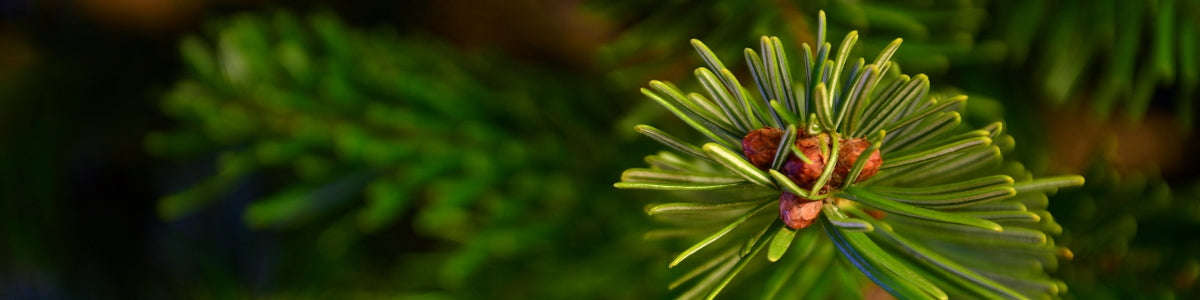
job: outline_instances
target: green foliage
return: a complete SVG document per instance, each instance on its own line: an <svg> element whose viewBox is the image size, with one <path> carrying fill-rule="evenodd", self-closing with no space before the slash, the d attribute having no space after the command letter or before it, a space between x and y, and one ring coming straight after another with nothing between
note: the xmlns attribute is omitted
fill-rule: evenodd
<svg viewBox="0 0 1200 300"><path fill-rule="evenodd" d="M88 295L99 298L208 298L651 299L665 296L791 299L872 298L885 291L902 298L967 298L1190 299L1200 297L1200 185L1188 159L1164 175L1121 173L1099 163L1090 168L1085 186L1052 195L1056 188L1081 184L1080 176L1033 179L1058 163L1046 158L1047 127L1080 120L1046 112L1047 104L1086 108L1136 121L1170 110L1183 130L1193 130L1200 50L1200 2L1195 0L1067 1L851 0L676 0L672 1L594 1L571 4L527 11L520 0L483 16L471 1L425 4L330 3L348 16L363 16L364 7L400 7L403 16L382 28L362 30L327 13L301 17L287 12L241 14L214 20L179 44L179 55L159 53L163 36L146 37L98 25L86 15L67 12L65 26L41 26L61 9L49 5L1 22L0 84L0 178L0 261L0 298L56 298ZM830 132L835 140L863 138L885 155L883 170L866 182L838 181L824 168L817 186L800 186L781 171L793 148L781 147L766 171L750 166L739 151L745 132L765 126L781 128L788 146L802 134ZM806 229L790 230L775 213L783 191L819 201L817 222ZM513 18L548 17L528 24L554 24L600 14L585 30L475 30ZM596 53L595 70L575 70L549 64ZM607 182L653 147L671 150L644 157L647 167L627 169L613 190ZM394 17L395 9L379 9L349 23ZM645 91L652 101L635 101L633 87L655 77ZM217 5L203 15L224 15L250 6ZM693 38L705 64L701 69L684 40ZM716 58L746 58L746 67L725 64ZM491 46L511 47L522 60L503 55ZM837 47L824 42L828 36L851 36ZM470 52L450 45L449 40L482 47ZM1155 144L1195 146L1191 139ZM864 159L847 176L863 176ZM818 22L822 8L832 17L829 24ZM154 211L169 224L144 219ZM176 83L159 100L164 81ZM1148 139L1174 139L1173 132Z"/></svg>
<svg viewBox="0 0 1200 300"><path fill-rule="evenodd" d="M687 49L669 41L697 38L718 46L712 50L723 58L734 55L740 50L720 45L740 45L762 35L783 34L798 42L814 42L810 32L819 9L830 13L829 33L837 37L855 29L874 37L904 36L906 48L895 55L895 60L910 71L938 76L969 66L995 66L1006 60L1024 67L1030 81L1020 82L1054 105L1076 100L1085 102L1105 117L1118 108L1135 121L1142 118L1158 97L1178 114L1181 129L1192 128L1194 103L1200 81L1200 41L1200 2L1192 0L1080 1L855 1L833 0L811 1L743 1L695 0L689 1L611 3L595 6L625 23L617 40L602 51L601 62L616 69L613 76L622 82L636 82L641 74L674 76ZM890 40L867 37L860 45L865 54L884 50Z"/></svg>
<svg viewBox="0 0 1200 300"><path fill-rule="evenodd" d="M1180 127L1190 130L1193 124L1194 102L1200 82L1200 21L1200 2L1192 0L1149 1L1145 0L1123 1L1049 1L1027 0L998 2L995 9L999 37L1012 49L1012 60L1037 71L1030 78L1040 95L1054 104L1076 101L1085 102L1098 113L1107 116L1117 109L1123 110L1125 116L1136 121L1144 117L1156 98L1165 98L1179 118Z"/></svg>
<svg viewBox="0 0 1200 300"><path fill-rule="evenodd" d="M301 184L254 204L246 213L246 222L253 228L287 227L306 220L362 191L368 204L346 221L368 233L392 222L435 177L446 176L476 188L501 179L503 173L528 163L528 150L508 137L508 129L488 127L483 114L500 103L471 101L487 95L465 69L442 60L432 59L451 49L417 40L389 38L374 39L349 31L333 18L317 16L305 23L286 13L267 19L243 16L229 20L215 36L215 47L197 38L185 38L181 48L193 77L180 81L162 103L163 110L184 125L180 130L153 134L146 140L151 153L179 157L220 150L216 176L188 190L163 199L159 211L164 218L175 219L188 214L247 174L266 169L285 169ZM456 219L458 224L427 224L430 229L452 234L454 227L469 223L464 206L485 191L431 186L431 192L441 205L430 214L445 214L428 220ZM410 70L422 70L427 76L417 76ZM479 88L454 91L465 85ZM492 159L498 155L508 159Z"/></svg>
<svg viewBox="0 0 1200 300"><path fill-rule="evenodd" d="M830 247L880 287L899 298L1053 298L1066 290L1064 284L1045 274L1057 266L1057 254L1065 252L1049 237L1062 231L1046 211L1045 193L1084 183L1078 175L1036 180L1017 163L1004 164L1000 154L1014 145L998 123L974 130L959 125L958 111L966 96L945 98L926 96L930 85L925 75L900 75L891 59L901 41L893 41L869 65L865 59L848 56L858 36L850 31L836 54L825 38L824 13L819 14L817 47L804 44L799 64L790 64L780 38L762 37L760 53L747 48L743 53L760 95L752 95L706 45L693 39L693 45L707 64L694 72L708 94L684 93L670 83L655 81L641 91L710 140L699 147L642 124L637 130L688 156L665 152L647 157L650 169L628 169L616 187L692 191L681 203L658 204L647 212L682 228L647 234L654 237L682 236L700 240L675 258L668 266L692 268L669 287L689 286L678 296L715 298L742 271L764 262L758 258L764 251L768 261L780 264L767 269L766 296L860 297L857 276L847 275L843 264L829 264ZM864 167L862 155L843 186L825 188L835 167L840 147L826 147L825 169L810 189L797 186L780 173L779 162L795 147L780 147L771 169L763 172L740 155L742 136L764 126L786 129L784 135L827 133L835 146L839 139L864 138L882 153L883 163L877 175L857 184L854 179ZM794 232L782 224L773 209L783 191L824 203L817 226Z"/></svg>
<svg viewBox="0 0 1200 300"><path fill-rule="evenodd" d="M723 58L740 54L739 47L731 46L753 42L758 36L781 34L791 47L799 47L801 43L816 44L814 33L818 10L827 11L832 17L826 28L831 36L839 36L855 30L866 33L858 45L864 53L876 53L888 47L892 40L884 37L901 36L905 37L906 47L895 54L894 59L908 70L936 75L945 74L953 64L973 64L1003 61L1005 53L1004 45L997 41L983 41L976 38L986 20L983 2L946 0L924 1L849 1L845 0L789 1L755 0L749 1L690 0L654 2L634 1L604 2L592 4L601 12L611 16L623 25L617 40L603 48L600 57L602 65L614 67L613 75L619 82L641 82L645 74L674 76L674 70L686 67L691 62L679 61L690 50L675 41L694 38L706 41L713 46L712 51Z"/></svg>
<svg viewBox="0 0 1200 300"><path fill-rule="evenodd" d="M895 52L894 59L908 71L942 76L954 67L997 62L1002 60L1006 53L1005 46L999 41L985 38L979 34L987 22L987 13L984 9L985 1L936 0L932 1L863 1L826 0L822 1L795 1L796 5L812 19L816 19L814 11L823 10L830 13L829 35L835 36L842 35L850 31L863 31L862 48L865 54L885 50L891 41L887 37L900 36L905 38L905 47Z"/></svg>
<svg viewBox="0 0 1200 300"><path fill-rule="evenodd" d="M605 91L584 78L514 63L506 57L484 53L465 53L428 38L402 36L388 30L354 31L327 14L303 18L281 12L270 16L242 15L214 23L209 38L189 37L180 44L188 72L162 100L162 110L179 123L177 130L153 133L145 140L150 153L182 160L205 160L215 155L215 172L210 178L162 199L158 206L161 217L176 221L226 197L235 186L251 177L269 177L268 194L255 200L243 212L245 224L252 229L302 232L306 237L299 247L316 247L322 256L308 259L338 259L362 240L393 239L396 229L407 236L401 251L396 265L361 266L391 275L382 295L420 291L455 297L529 297L574 298L586 295L619 298L650 294L654 281L631 282L622 290L603 289L601 279L637 269L649 254L627 246L638 242L634 229L644 227L637 219L619 218L638 204L613 205L608 200L617 192L595 182L593 176L615 172L610 165L580 162L620 160L618 146L586 133L605 130L614 115L604 99ZM486 280L491 277L528 279L519 282ZM596 223L576 224L585 215Z"/></svg>

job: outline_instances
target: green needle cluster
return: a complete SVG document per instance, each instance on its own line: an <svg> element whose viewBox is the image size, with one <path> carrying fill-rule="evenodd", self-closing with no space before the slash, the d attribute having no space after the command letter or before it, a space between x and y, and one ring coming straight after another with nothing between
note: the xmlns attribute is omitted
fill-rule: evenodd
<svg viewBox="0 0 1200 300"><path fill-rule="evenodd" d="M184 158L218 153L214 177L163 199L158 210L165 219L176 219L203 207L245 176L258 172L281 171L298 183L254 203L244 215L251 228L284 228L304 222L363 194L366 203L346 221L368 233L392 223L422 190L428 190L440 208L428 213L454 215L459 217L429 217L438 220L466 220L468 214L461 207L486 192L477 188L503 178L504 169L517 169L531 157L526 147L508 138L509 131L486 123L489 109L505 106L478 100L487 96L486 85L470 75L471 58L448 56L452 48L415 38L401 39L387 32L368 34L352 31L330 16L320 15L304 20L284 12L265 18L245 14L225 21L208 41L197 37L186 38L180 48L190 75L177 83L162 101L162 110L180 123L179 130L152 133L145 141L151 154ZM441 185L430 181L435 178L455 178L456 184ZM447 228L448 224L430 224L432 228ZM461 149L489 149L470 152ZM493 159L497 154L509 159Z"/></svg>
<svg viewBox="0 0 1200 300"><path fill-rule="evenodd" d="M680 202L651 205L647 213L679 227L647 234L651 237L687 237L697 242L677 256L668 266L691 269L670 286L683 298L717 296L743 271L753 269L768 273L763 298L833 295L849 296L857 290L856 277L831 261L834 252L887 292L904 299L993 298L1052 298L1066 291L1065 284L1046 275L1057 267L1059 256L1070 251L1055 245L1052 237L1062 230L1046 210L1046 193L1084 183L1081 176L1035 179L1017 163L1004 163L1002 153L1015 146L1000 122L976 129L962 127L959 112L967 97L930 97L927 76L900 74L892 58L902 42L896 39L871 61L849 57L859 35L851 31L836 50L826 41L825 13L819 13L816 46L803 45L798 60L790 60L780 38L762 37L760 51L746 49L743 54L758 93L752 93L703 42L691 42L707 65L694 71L705 93L685 93L668 82L653 81L643 92L709 140L698 146L645 124L635 129L675 150L647 157L648 168L628 169L616 188L692 191ZM782 174L778 164L795 148L781 146L770 169L762 171L742 157L741 140L748 132L764 127L785 128L784 141L797 134L828 134L831 139L864 138L872 144L864 154L878 148L884 160L878 174L860 183L851 178L839 186L824 188L837 160L825 161L826 170L811 188L801 188ZM825 203L816 226L794 231L780 222L777 200L783 191ZM861 156L849 176L862 172ZM769 268L747 267L769 261L775 264ZM837 147L830 147L827 159L837 158Z"/></svg>
<svg viewBox="0 0 1200 300"><path fill-rule="evenodd" d="M327 13L303 17L280 11L273 14L243 14L213 22L207 35L185 39L180 46L186 73L164 97L160 107L176 124L174 129L152 133L144 140L149 153L189 165L214 165L211 175L161 198L157 209L163 219L176 221L246 192L233 193L253 183L257 192L242 213L246 227L303 237L294 246L316 256L303 256L294 268L328 265L309 276L327 278L340 274L383 274L372 278L334 278L329 282L387 282L381 293L418 291L450 297L528 297L532 293L551 298L575 298L601 289L597 278L624 272L648 255L619 241L645 226L641 220L624 216L639 204L612 205L608 200L618 193L594 178L614 172L614 167L595 162L619 160L623 152L603 135L588 134L608 130L616 113L606 89L581 75L524 63L489 51L466 52L417 33L354 29ZM395 263L359 266L348 263L364 254L387 251ZM606 291L603 297L622 298L645 294L648 287ZM610 222L579 226L580 215ZM583 269L592 274L563 281L563 274L581 274ZM480 279L518 277L528 279L518 282ZM380 243L392 248L362 249ZM545 286L551 280L563 285Z"/></svg>

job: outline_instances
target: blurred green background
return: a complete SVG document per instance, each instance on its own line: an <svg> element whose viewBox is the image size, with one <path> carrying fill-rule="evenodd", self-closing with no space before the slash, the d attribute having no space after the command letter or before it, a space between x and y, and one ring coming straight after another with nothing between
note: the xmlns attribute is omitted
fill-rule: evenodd
<svg viewBox="0 0 1200 300"><path fill-rule="evenodd" d="M760 35L779 35L789 49L814 40L817 10L828 12L831 37L859 30L857 53L874 53L898 36L906 40L895 57L906 73L928 73L935 89L971 95L963 119L977 126L1004 119L1018 143L1014 155L1036 174L1083 173L1087 185L1052 196L1049 207L1065 230L1058 240L1075 254L1052 273L1070 284L1068 299L1188 299L1200 297L1200 160L1193 159L1197 89L1200 78L1200 0L992 1L910 0L897 1L679 0L658 2L545 0L437 2L193 0L178 1L0 0L0 299L260 298L591 299L672 297L667 260L686 243L643 240L643 233L660 226L644 215L644 205L671 195L611 188L621 171L664 147L634 133L633 124L649 123L678 134L686 126L636 91L652 78L694 85L686 76L701 63L686 41L699 37L726 61L738 61L740 49L756 45ZM859 298L887 297L870 291ZM741 298L734 289L724 297Z"/></svg>

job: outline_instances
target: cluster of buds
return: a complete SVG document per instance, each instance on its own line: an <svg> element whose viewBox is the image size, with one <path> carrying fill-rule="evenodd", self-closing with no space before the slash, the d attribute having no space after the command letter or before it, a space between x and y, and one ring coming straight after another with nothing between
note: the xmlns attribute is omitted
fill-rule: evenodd
<svg viewBox="0 0 1200 300"><path fill-rule="evenodd" d="M870 142L862 138L843 139L839 141L838 157L834 160L826 159L831 145L829 134L823 133L811 135L805 133L799 133L795 140L795 149L784 162L780 171L799 187L809 189L819 180L828 163L836 164L828 181L821 189L820 193L827 193L829 189L843 185L860 155L870 147ZM742 143L744 156L754 165L763 170L770 168L782 141L784 132L777 128L766 127L749 132L743 139ZM804 228L812 224L821 211L823 201L806 199L788 192L783 192L780 197L780 217L788 227L794 229ZM863 181L876 174L883 162L879 152L876 148L869 156L855 183Z"/></svg>

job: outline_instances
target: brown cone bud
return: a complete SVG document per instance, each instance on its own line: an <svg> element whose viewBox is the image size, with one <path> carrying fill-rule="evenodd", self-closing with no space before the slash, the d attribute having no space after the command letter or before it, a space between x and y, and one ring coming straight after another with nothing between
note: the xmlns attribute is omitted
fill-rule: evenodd
<svg viewBox="0 0 1200 300"><path fill-rule="evenodd" d="M830 184L837 186L842 185L852 169L863 151L867 150L871 146L870 142L862 138L855 138L842 140L839 152L838 159ZM868 157L868 159L859 175L854 183L862 182L876 174L879 170L883 162L878 149L875 149Z"/></svg>
<svg viewBox="0 0 1200 300"><path fill-rule="evenodd" d="M825 167L825 158L821 152L821 143L828 143L828 135L824 134L814 136L810 136L798 137L795 143L797 147L808 159L811 163L806 163L798 157L789 157L783 167L783 173L801 188L811 188L817 179L819 178ZM798 155L801 153L796 153L793 155Z"/></svg>
<svg viewBox="0 0 1200 300"><path fill-rule="evenodd" d="M771 127L766 127L749 132L742 141L743 153L748 161L760 169L764 170L769 169L777 152L778 146L782 138L783 131L779 129Z"/></svg>
<svg viewBox="0 0 1200 300"><path fill-rule="evenodd" d="M798 151L789 155L782 167L782 173L800 187L810 190L826 168L826 158L821 150L823 146L828 147L830 143L830 135L823 133L813 136L801 133L794 142ZM748 161L758 168L764 170L770 168L782 139L783 131L773 127L766 127L749 132L742 140L743 152ZM780 197L780 218L790 229L801 229L810 226L820 214L823 202L805 199L791 193L783 192ZM841 186L861 154L872 145L863 138L841 139L833 172L829 182L819 193L824 193ZM864 181L877 173L882 163L881 156L877 148L869 155L863 169L857 178L856 182ZM810 163L801 160L800 155L804 156Z"/></svg>
<svg viewBox="0 0 1200 300"><path fill-rule="evenodd" d="M796 230L808 227L812 224L820 213L823 202L804 199L791 193L783 192L780 198L780 219L790 228Z"/></svg>

